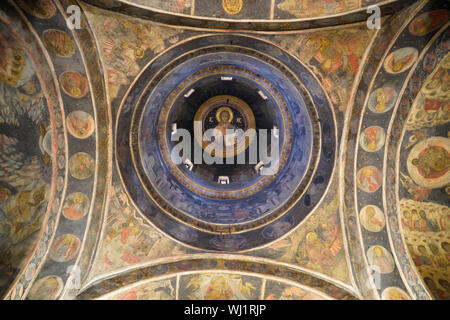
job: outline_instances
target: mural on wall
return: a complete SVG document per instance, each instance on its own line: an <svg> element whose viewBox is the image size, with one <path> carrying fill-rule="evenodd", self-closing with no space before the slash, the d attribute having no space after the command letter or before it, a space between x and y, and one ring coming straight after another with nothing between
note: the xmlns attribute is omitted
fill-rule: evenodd
<svg viewBox="0 0 450 320"><path fill-rule="evenodd" d="M129 85L131 81L138 73L141 69L139 62L147 55L154 55L163 51L169 46L179 41L178 35L182 30L158 25L153 23L127 17L102 10L96 9L95 7L87 6L86 14L93 27L105 67L106 71L107 85L109 89L109 94L112 99L116 98L118 93L119 88L123 85Z"/></svg>
<svg viewBox="0 0 450 320"><path fill-rule="evenodd" d="M119 178L108 141L116 137L106 128L115 126L115 116L125 92L142 69L157 55L190 37L204 33L165 26L80 4L90 24L83 23L83 29L96 43L67 29L61 13L69 1L40 0L34 7L24 0L16 2L30 20L42 42L42 50L30 49L35 43L17 32L32 33L0 12L0 292L10 290L7 299L59 299L77 297L76 289L68 296L69 266L82 266L83 285L92 280L105 281L105 286L94 287L98 297L121 300L200 299L278 299L311 300L327 299L335 291L337 298L359 296L360 287L354 285L355 261L367 260L367 264L380 270L384 285L378 292L379 298L390 300L424 299L421 281L436 299L449 299L450 210L448 204L450 190L449 77L450 61L448 34L442 31L450 15L435 3L433 8L420 9L388 49L389 38L373 54L382 56L379 73L362 74L368 102L360 107L365 119L353 118L344 119L354 86L375 33L361 24L287 34L250 36L272 42L291 53L314 72L335 106L339 138L346 123L357 123L356 138L349 138L349 153L355 153L354 171L354 193L342 187L339 164L333 167L334 176L322 200L297 228L285 235L292 222L283 219L262 234L271 240L286 235L268 245L238 253L231 251L239 246L230 242L226 254L193 249L173 240L155 227L134 206ZM284 12L299 18L344 12L368 5L371 1L316 1L314 8L305 13L305 6L313 6L309 1L276 0L275 19ZM135 0L144 5L153 5L173 13L191 14L194 3L202 9L202 0L177 0L169 1ZM252 0L219 0L216 9L238 20L256 7ZM362 257L357 257L347 246L347 235L342 232L344 227L357 237L348 240L362 242ZM340 199L356 202L355 214L344 220ZM111 105L98 99L103 77L104 70ZM124 276L112 292L105 279L116 273ZM91 68L97 51L106 70ZM130 284L125 281L129 271L134 282L154 276L158 279ZM62 100L64 107L62 116L51 111ZM88 227L96 219L100 237ZM46 58L54 64L51 72L41 61ZM396 114L406 118L403 125L394 122ZM56 90L43 83L43 78L58 85ZM286 276L290 283L265 277ZM180 227L179 232L187 238L192 234ZM56 191L65 193L65 198L54 197ZM387 155L388 166L383 168L383 155ZM328 296L320 292L317 283L321 284ZM396 220L396 204L401 209ZM300 277L291 270L305 272ZM61 154L66 143L68 154ZM85 253L88 247L96 254ZM422 278L417 280L415 267Z"/></svg>
<svg viewBox="0 0 450 320"><path fill-rule="evenodd" d="M198 275L195 274L181 277L180 280L179 297L183 300L253 300L260 299L262 287L262 279L245 275L241 275L221 273L206 273Z"/></svg>
<svg viewBox="0 0 450 320"><path fill-rule="evenodd" d="M112 271L151 261L160 258L169 258L186 257L190 254L197 253L201 251L188 248L170 239L143 220L133 206L120 184L116 183L112 186L109 202L109 209L103 234L98 253L91 276L95 277ZM337 207L338 201L337 196L330 200L326 200L311 216L308 220L289 236L271 245L265 249L258 249L250 251L246 255L263 257L299 266L322 273L327 276L345 283L349 282L348 274L339 216Z"/></svg>
<svg viewBox="0 0 450 320"><path fill-rule="evenodd" d="M346 110L350 92L355 78L361 66L362 59L365 52L371 39L375 34L373 30L369 30L365 24L355 27L346 27L334 29L327 31L320 31L308 33L300 33L297 35L278 35L273 37L273 40L282 47L308 65L319 78L323 86L329 95L336 109L342 112Z"/></svg>
<svg viewBox="0 0 450 320"><path fill-rule="evenodd" d="M277 300L328 300L332 299L323 293L304 286L300 286L281 280L268 279L260 276L229 273L211 272L203 272L191 275L181 275L162 279L142 281L136 284L121 290L114 291L98 298L100 300L203 300L233 300L237 299L241 300L252 299ZM57 280L52 278L43 280L56 287Z"/></svg>
<svg viewBox="0 0 450 320"><path fill-rule="evenodd" d="M166 11L172 13L191 14L191 7L194 0L133 0L129 2L131 2L140 5L156 8L156 9Z"/></svg>
<svg viewBox="0 0 450 320"><path fill-rule="evenodd" d="M117 300L172 300L176 299L176 278L169 279L159 280L154 281L146 282L132 288L119 293L114 293L107 297L103 297L100 299Z"/></svg>
<svg viewBox="0 0 450 320"><path fill-rule="evenodd" d="M287 13L291 16L298 18L319 17L324 16L350 11L361 7L361 1L357 0L285 0L276 0L276 8L282 12L277 12L277 14L283 16L284 19L287 15L282 13Z"/></svg>
<svg viewBox="0 0 450 320"><path fill-rule="evenodd" d="M2 291L8 287L12 278L23 266L38 239L47 209L49 199L52 173L52 146L51 129L46 100L39 79L38 71L26 48L22 45L21 40L11 36L11 32L5 24L0 23L0 287Z"/></svg>
<svg viewBox="0 0 450 320"><path fill-rule="evenodd" d="M39 279L35 284L28 294L28 298L32 300L54 300L58 298L62 291L64 285L62 279L57 276L46 276L46 277Z"/></svg>

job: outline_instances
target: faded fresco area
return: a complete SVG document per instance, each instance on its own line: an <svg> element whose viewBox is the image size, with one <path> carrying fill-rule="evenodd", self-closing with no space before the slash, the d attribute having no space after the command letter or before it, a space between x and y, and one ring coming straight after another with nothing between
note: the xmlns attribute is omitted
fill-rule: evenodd
<svg viewBox="0 0 450 320"><path fill-rule="evenodd" d="M163 280L148 282L124 291L120 293L114 293L108 297L104 297L101 299L116 300L172 300L176 299L176 279L172 278Z"/></svg>
<svg viewBox="0 0 450 320"><path fill-rule="evenodd" d="M345 283L349 282L347 265L338 206L339 201L338 198L337 186L332 184L330 188L334 188L335 192L331 192L329 197L309 216L305 223L287 237L270 245L266 248L255 251L254 255L270 258L274 260L294 264L318 272Z"/></svg>
<svg viewBox="0 0 450 320"><path fill-rule="evenodd" d="M204 0L172 0L168 1L156 0L132 0L131 3L141 5L150 9L161 10L170 13L179 13L188 15L215 18L240 19L246 19L253 20L258 19L273 20L314 18L330 16L338 14L345 14L354 10L365 8L382 0L314 0L277 0L273 1L269 0L216 0L212 1Z"/></svg>
<svg viewBox="0 0 450 320"><path fill-rule="evenodd" d="M322 1L300 0L279 0L276 5L277 9L285 13L289 13L291 16L295 16L297 18L304 18L316 16L324 16L353 10L359 8L362 2L357 0L334 1L320 0Z"/></svg>
<svg viewBox="0 0 450 320"><path fill-rule="evenodd" d="M179 291L180 299L187 300L254 300L259 298L262 287L262 280L255 277L247 276L223 274L217 273L219 274L206 274L181 277Z"/></svg>
<svg viewBox="0 0 450 320"><path fill-rule="evenodd" d="M50 195L52 159L52 149L51 130L46 100L39 79L39 72L34 63L33 59L22 44L20 39L11 37L10 32L5 24L0 23L0 154L0 287L8 286L12 276L22 269L28 257L31 253L38 239L44 220Z"/></svg>

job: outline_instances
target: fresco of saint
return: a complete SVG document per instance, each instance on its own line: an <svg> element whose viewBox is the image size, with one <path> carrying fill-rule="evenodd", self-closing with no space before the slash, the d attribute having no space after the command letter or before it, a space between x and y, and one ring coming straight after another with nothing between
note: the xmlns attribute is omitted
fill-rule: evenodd
<svg viewBox="0 0 450 320"><path fill-rule="evenodd" d="M68 196L66 200L65 204L63 208L63 213L65 217L71 220L77 220L81 218L86 215L89 205L87 197L81 193L75 193Z"/></svg>
<svg viewBox="0 0 450 320"><path fill-rule="evenodd" d="M369 231L374 232L378 232L382 230L384 228L385 224L385 220L383 212L377 207L369 205L363 208L360 215L362 225Z"/></svg>
<svg viewBox="0 0 450 320"><path fill-rule="evenodd" d="M450 166L450 156L446 150L442 148L432 146L421 153L419 157L412 160L412 164L417 167L425 178L430 178L435 176L439 177L445 174L449 170Z"/></svg>
<svg viewBox="0 0 450 320"><path fill-rule="evenodd" d="M378 246L374 246L370 248L369 249L367 255L370 265L377 267L379 270L379 272L384 274L391 273L394 269L394 263L393 259L391 255L387 250L382 247Z"/></svg>

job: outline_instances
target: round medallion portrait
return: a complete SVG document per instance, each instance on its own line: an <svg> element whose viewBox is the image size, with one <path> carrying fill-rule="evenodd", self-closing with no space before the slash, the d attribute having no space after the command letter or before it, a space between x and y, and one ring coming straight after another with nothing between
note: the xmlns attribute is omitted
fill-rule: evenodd
<svg viewBox="0 0 450 320"><path fill-rule="evenodd" d="M84 111L77 110L70 113L67 117L67 124L69 132L75 137L79 139L86 139L91 136L94 131L94 126L95 124L92 116Z"/></svg>
<svg viewBox="0 0 450 320"><path fill-rule="evenodd" d="M79 152L71 157L69 161L69 171L73 177L79 180L83 180L87 179L93 175L95 168L95 162L91 155L83 152Z"/></svg>
<svg viewBox="0 0 450 320"><path fill-rule="evenodd" d="M63 282L61 278L57 276L52 275L40 279L35 282L29 293L27 297L30 300L54 300L58 298L62 291L64 286Z"/></svg>
<svg viewBox="0 0 450 320"><path fill-rule="evenodd" d="M79 238L74 235L70 234L65 234L56 238L50 250L50 256L54 261L59 262L66 262L74 258L75 254L78 252L81 242Z"/></svg>
<svg viewBox="0 0 450 320"><path fill-rule="evenodd" d="M403 290L397 287L387 287L387 288L383 290L381 297L384 300L410 300L410 298L407 293Z"/></svg>

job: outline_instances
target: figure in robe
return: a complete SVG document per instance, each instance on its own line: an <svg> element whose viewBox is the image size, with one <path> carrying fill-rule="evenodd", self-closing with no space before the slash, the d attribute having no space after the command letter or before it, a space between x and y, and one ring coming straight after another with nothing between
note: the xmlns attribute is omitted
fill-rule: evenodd
<svg viewBox="0 0 450 320"><path fill-rule="evenodd" d="M423 245L419 245L418 247L419 255L415 256L415 262L416 266L427 265L435 267L438 267L438 264L429 256L427 251L425 247Z"/></svg>
<svg viewBox="0 0 450 320"><path fill-rule="evenodd" d="M383 87L378 89L374 92L375 94L376 103L374 107L374 111L378 113L383 113L387 111L392 105L393 103L393 99L396 98L396 91L389 87Z"/></svg>
<svg viewBox="0 0 450 320"><path fill-rule="evenodd" d="M379 127L374 127L376 126L368 128L364 132L365 134L363 138L367 149L373 152L377 150L378 146L378 142L381 137L381 133L380 135L382 129Z"/></svg>
<svg viewBox="0 0 450 320"><path fill-rule="evenodd" d="M60 260L65 261L72 257L78 249L77 240L77 238L72 236L67 236L61 239L59 243L56 243L56 248L53 253L53 256L59 259Z"/></svg>
<svg viewBox="0 0 450 320"><path fill-rule="evenodd" d="M382 248L380 247L375 247L373 251L373 255L372 264L377 266L380 268L380 272L383 273L388 273L392 272L393 268L392 262L386 257Z"/></svg>
<svg viewBox="0 0 450 320"><path fill-rule="evenodd" d="M387 299L390 300L409 300L409 298L407 296L395 289L391 289L388 293Z"/></svg>
<svg viewBox="0 0 450 320"><path fill-rule="evenodd" d="M228 14L233 15L237 14L242 10L243 4L243 0L223 0L222 4L223 8Z"/></svg>
<svg viewBox="0 0 450 320"><path fill-rule="evenodd" d="M74 113L74 114L71 115L70 120L68 124L72 129L79 137L83 137L91 131L92 129L93 124L91 120L88 116L84 117Z"/></svg>
<svg viewBox="0 0 450 320"><path fill-rule="evenodd" d="M367 218L367 222L371 225L375 227L375 229L382 228L384 227L384 223L376 217L376 212L374 208L369 206L366 210Z"/></svg>

